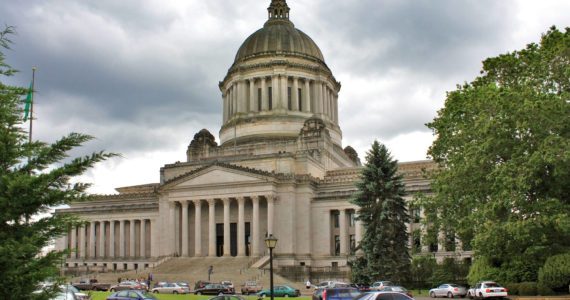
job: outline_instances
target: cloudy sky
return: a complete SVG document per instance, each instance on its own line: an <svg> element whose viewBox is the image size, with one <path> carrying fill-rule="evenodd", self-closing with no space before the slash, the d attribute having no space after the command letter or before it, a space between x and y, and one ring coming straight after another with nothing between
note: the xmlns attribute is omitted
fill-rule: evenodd
<svg viewBox="0 0 570 300"><path fill-rule="evenodd" d="M269 0L40 0L10 1L0 1L0 23L17 27L12 50L6 52L8 63L21 71L8 82L27 87L31 78L31 67L37 65L36 82L34 139L53 141L71 131L91 134L97 139L71 154L82 155L101 149L121 153L123 157L113 159L99 165L81 179L94 184L91 191L97 193L114 193L114 187L155 182L159 181L159 168L164 164L185 160L185 151L195 133L204 127L216 135L221 125L221 94L217 87L232 63L237 50L245 38L262 26L266 19ZM319 45L329 66L342 85L339 102L341 127L343 131L343 146L352 145L362 157L375 138L386 144L399 161L423 160L434 136L425 126L443 105L446 92L478 75L484 58L523 48L527 43L534 42L552 25L562 28L570 26L570 1L460 0L289 0L291 20Z"/></svg>

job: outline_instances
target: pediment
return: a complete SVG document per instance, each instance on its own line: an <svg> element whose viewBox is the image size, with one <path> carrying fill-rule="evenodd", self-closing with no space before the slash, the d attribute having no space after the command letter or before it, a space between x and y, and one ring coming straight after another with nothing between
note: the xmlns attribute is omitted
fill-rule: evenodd
<svg viewBox="0 0 570 300"><path fill-rule="evenodd" d="M191 175L179 179L177 184L173 185L176 187L185 187L208 186L230 185L235 184L249 184L257 182L265 182L265 181L262 175L218 167L213 167Z"/></svg>

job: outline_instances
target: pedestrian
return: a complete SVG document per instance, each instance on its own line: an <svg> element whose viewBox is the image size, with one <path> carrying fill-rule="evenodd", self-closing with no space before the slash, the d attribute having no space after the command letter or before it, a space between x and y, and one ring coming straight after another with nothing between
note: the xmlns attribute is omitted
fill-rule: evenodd
<svg viewBox="0 0 570 300"><path fill-rule="evenodd" d="M309 289L311 288L311 283L308 279L306 283L306 288Z"/></svg>
<svg viewBox="0 0 570 300"><path fill-rule="evenodd" d="M119 277L117 281L120 285L121 282L121 277Z"/></svg>

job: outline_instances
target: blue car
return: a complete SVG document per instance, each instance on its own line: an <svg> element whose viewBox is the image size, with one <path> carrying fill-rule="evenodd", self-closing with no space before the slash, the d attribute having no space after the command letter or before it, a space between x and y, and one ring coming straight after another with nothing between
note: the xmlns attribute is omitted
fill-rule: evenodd
<svg viewBox="0 0 570 300"><path fill-rule="evenodd" d="M153 300L157 299L155 296L149 293L144 291L134 290L126 290L122 291L116 292L110 295L105 299L110 300L136 300L134 299L143 300Z"/></svg>

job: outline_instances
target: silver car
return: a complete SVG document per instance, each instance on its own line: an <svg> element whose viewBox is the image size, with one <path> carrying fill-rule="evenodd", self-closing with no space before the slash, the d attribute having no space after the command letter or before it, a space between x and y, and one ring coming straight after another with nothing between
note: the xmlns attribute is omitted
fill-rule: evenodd
<svg viewBox="0 0 570 300"><path fill-rule="evenodd" d="M166 283L156 287L151 290L154 293L158 293L179 294L186 294L190 292L188 287L184 287L180 285L177 283Z"/></svg>
<svg viewBox="0 0 570 300"><path fill-rule="evenodd" d="M434 298L439 297L444 297L453 298L458 296L462 298L466 297L467 293L467 289L465 287L457 285L458 284L443 284L439 286L439 287L431 289L429 292L430 297Z"/></svg>

